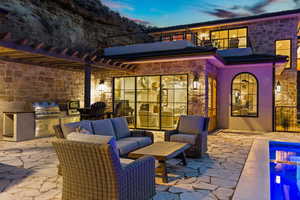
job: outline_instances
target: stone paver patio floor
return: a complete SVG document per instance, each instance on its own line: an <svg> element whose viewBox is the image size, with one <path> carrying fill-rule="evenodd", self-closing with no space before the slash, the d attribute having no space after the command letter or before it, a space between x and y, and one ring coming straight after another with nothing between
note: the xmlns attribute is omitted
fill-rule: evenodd
<svg viewBox="0 0 300 200"><path fill-rule="evenodd" d="M200 159L188 159L188 165L184 167L175 159L169 162L169 170L170 182L164 185L158 177L157 180L157 194L153 200L191 200L195 199L212 200L222 200L231 199L248 154L254 139L259 138L276 139L286 141L300 141L300 134L284 133L248 134L229 133L219 132L208 137L208 155ZM25 142L15 143L0 141L0 200L55 200L61 198L62 178L57 175L57 167L58 162L51 143L54 138L45 138ZM157 141L160 138L158 134Z"/></svg>

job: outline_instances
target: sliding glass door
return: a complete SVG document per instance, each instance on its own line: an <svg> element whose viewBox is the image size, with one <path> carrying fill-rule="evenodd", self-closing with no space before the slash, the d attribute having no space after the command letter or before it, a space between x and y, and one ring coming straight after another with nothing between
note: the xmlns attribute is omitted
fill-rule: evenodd
<svg viewBox="0 0 300 200"><path fill-rule="evenodd" d="M127 118L128 124L130 128L134 128L135 126L135 101L136 103L135 96L135 78L133 77L121 77L123 78L118 78L114 79L114 111L117 116L123 116Z"/></svg>
<svg viewBox="0 0 300 200"><path fill-rule="evenodd" d="M187 115L188 87L188 79L187 75L167 75L165 76L146 76L128 77L114 78L114 112L120 113L120 116L125 116L132 128L151 129L158 130L163 129L172 129L176 128L177 122L180 115ZM120 106L121 103L124 106Z"/></svg>
<svg viewBox="0 0 300 200"><path fill-rule="evenodd" d="M161 128L164 129L171 129L176 128L177 122L179 118L180 115L184 115L187 114L187 76L185 75L176 75L172 76L162 76L161 99Z"/></svg>
<svg viewBox="0 0 300 200"><path fill-rule="evenodd" d="M137 88L136 92L137 98L137 122L136 127L138 128L151 129L160 129L160 76L145 76L143 77L137 77Z"/></svg>

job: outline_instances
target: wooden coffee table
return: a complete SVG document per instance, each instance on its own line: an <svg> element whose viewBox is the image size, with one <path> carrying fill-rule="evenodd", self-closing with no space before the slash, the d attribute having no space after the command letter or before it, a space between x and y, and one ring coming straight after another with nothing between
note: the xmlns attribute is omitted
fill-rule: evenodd
<svg viewBox="0 0 300 200"><path fill-rule="evenodd" d="M179 156L182 160L183 165L186 165L185 149L186 150L191 147L191 145L186 143L168 142L157 142L150 145L148 146L129 153L129 157L134 159L137 158L144 156L151 156L155 157L155 159L159 161L160 164L158 168L156 168L156 172L160 173L164 183L168 182L168 177L167 172L166 161L175 157Z"/></svg>

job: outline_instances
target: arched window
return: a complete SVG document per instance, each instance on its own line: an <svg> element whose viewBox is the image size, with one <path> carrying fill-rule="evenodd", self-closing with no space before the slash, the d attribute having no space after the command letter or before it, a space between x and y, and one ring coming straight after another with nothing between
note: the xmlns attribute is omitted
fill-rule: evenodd
<svg viewBox="0 0 300 200"><path fill-rule="evenodd" d="M258 82L256 78L253 74L245 72L237 74L232 80L231 95L231 116L238 117L257 117L258 115Z"/></svg>

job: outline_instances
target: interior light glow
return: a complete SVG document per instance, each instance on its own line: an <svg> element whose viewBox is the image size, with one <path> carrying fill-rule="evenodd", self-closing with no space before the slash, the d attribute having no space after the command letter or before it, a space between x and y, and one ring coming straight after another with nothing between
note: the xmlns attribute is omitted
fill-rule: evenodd
<svg viewBox="0 0 300 200"><path fill-rule="evenodd" d="M282 183L281 182L281 177L280 176L276 176L275 182L278 184Z"/></svg>

